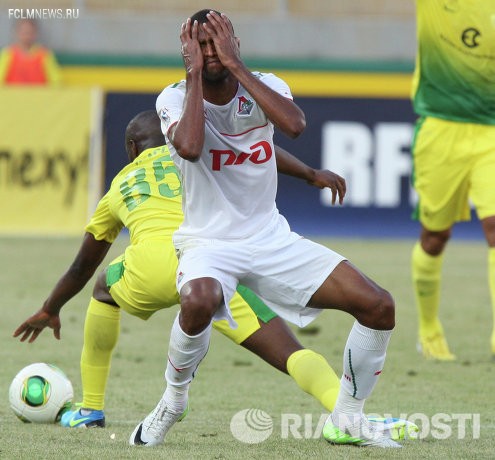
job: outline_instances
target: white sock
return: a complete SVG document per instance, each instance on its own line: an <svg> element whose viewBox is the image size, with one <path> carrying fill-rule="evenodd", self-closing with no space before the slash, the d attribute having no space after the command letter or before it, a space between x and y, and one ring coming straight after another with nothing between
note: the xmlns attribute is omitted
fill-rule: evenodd
<svg viewBox="0 0 495 460"><path fill-rule="evenodd" d="M168 355L168 359L165 376L168 386L172 386L178 388L188 386L194 376L194 373L207 352L211 333L211 324L201 332L194 336L190 336L183 332L179 323L179 315L177 315L173 324L170 337Z"/></svg>
<svg viewBox="0 0 495 460"><path fill-rule="evenodd" d="M358 417L362 415L365 400L371 393L377 382L385 361L386 351L392 331L388 330L376 330L365 327L356 321L351 329L344 352L344 371L341 380L341 389L334 410L335 418L332 416L336 423L338 416L345 415L349 418Z"/></svg>
<svg viewBox="0 0 495 460"><path fill-rule="evenodd" d="M347 391L346 389L341 386L334 409L331 415L332 421L334 424L340 427L344 427L348 425L351 425L362 417L365 400L352 397Z"/></svg>
<svg viewBox="0 0 495 460"><path fill-rule="evenodd" d="M168 385L161 399L164 400L171 411L176 413L181 414L185 411L187 407L188 397L189 384L185 384L187 385L179 386Z"/></svg>

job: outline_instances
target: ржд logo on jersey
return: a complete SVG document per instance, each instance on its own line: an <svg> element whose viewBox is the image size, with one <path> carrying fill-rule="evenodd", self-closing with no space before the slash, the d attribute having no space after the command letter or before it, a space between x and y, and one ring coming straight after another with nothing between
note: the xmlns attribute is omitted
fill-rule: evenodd
<svg viewBox="0 0 495 460"><path fill-rule="evenodd" d="M273 154L272 148L270 143L266 141L262 141L255 144L250 147L251 152L241 152L238 154L231 150L217 150L213 149L209 151L212 155L212 171L219 171L222 166L241 165L247 160L255 164L260 164L269 161Z"/></svg>
<svg viewBox="0 0 495 460"><path fill-rule="evenodd" d="M250 115L251 112L254 105L254 101L250 100L243 96L239 96L241 97L238 97L238 109L237 114L240 115Z"/></svg>

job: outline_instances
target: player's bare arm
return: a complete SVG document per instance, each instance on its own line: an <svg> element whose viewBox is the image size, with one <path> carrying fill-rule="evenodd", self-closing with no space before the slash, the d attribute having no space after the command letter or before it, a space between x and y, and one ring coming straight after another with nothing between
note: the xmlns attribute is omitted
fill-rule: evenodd
<svg viewBox="0 0 495 460"><path fill-rule="evenodd" d="M336 203L338 196L338 201L342 206L346 191L346 183L344 178L329 170L319 170L312 168L279 146L275 144L275 151L277 163L277 168L278 172L305 180L309 184L321 189L326 188L330 188L332 195L332 206Z"/></svg>
<svg viewBox="0 0 495 460"><path fill-rule="evenodd" d="M214 43L217 55L221 62L257 102L271 122L284 133L291 138L299 136L305 128L306 124L304 112L291 100L277 93L253 76L241 60L239 50L239 41L234 35L233 27L227 16L218 14L212 11L208 16L208 22L201 24L207 34L211 37Z"/></svg>
<svg viewBox="0 0 495 460"><path fill-rule="evenodd" d="M13 337L17 337L21 336L20 340L23 342L29 339L29 343L33 342L38 336L44 328L49 327L53 330L55 338L60 339L60 331L61 325L59 315L61 308L83 288L91 278L96 270L107 254L111 244L105 241L96 240L92 234L86 233L77 255L69 268L59 280L39 311L24 321L13 333Z"/></svg>
<svg viewBox="0 0 495 460"><path fill-rule="evenodd" d="M186 23L182 24L180 38L182 44L181 48L186 74L186 92L184 104L184 110L178 123L170 127L168 134L170 140L181 157L187 160L194 161L198 161L204 141L204 111L202 81L203 57L202 51L198 39L198 24L196 20L193 25L188 17Z"/></svg>

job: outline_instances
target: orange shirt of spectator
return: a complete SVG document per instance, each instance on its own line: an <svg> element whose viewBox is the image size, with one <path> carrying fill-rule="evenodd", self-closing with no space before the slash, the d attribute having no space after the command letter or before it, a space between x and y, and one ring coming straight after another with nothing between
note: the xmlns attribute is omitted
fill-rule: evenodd
<svg viewBox="0 0 495 460"><path fill-rule="evenodd" d="M37 35L37 27L34 21L27 19L17 21L16 30L17 43L4 48L0 55L0 84L11 85L19 84L30 85L56 84L60 82L60 72L58 64L52 52L41 45L36 43Z"/></svg>

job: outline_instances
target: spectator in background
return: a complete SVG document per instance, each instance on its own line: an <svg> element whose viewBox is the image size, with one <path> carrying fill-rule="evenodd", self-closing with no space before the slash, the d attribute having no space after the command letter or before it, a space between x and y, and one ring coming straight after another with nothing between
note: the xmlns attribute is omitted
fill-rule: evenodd
<svg viewBox="0 0 495 460"><path fill-rule="evenodd" d="M48 49L37 42L38 36L38 28L36 22L31 19L21 19L16 22L15 29L16 43L6 47L0 52L0 84L5 85L51 85L60 83L60 71L59 66L53 53Z"/></svg>
<svg viewBox="0 0 495 460"><path fill-rule="evenodd" d="M416 214L422 226L420 238L414 247L412 255L412 274L419 315L419 345L425 358L451 362L456 357L449 349L439 317L440 284L443 254L455 222L470 220L469 198L475 207L488 247L488 281L494 318L495 314L495 51L494 2L448 2L441 0L416 0L418 49L413 96L414 109L419 116L412 149L414 166L413 183L420 199ZM495 357L495 326L492 325L491 352ZM475 305L465 305L465 318L469 318ZM474 281L466 278L466 284Z"/></svg>

